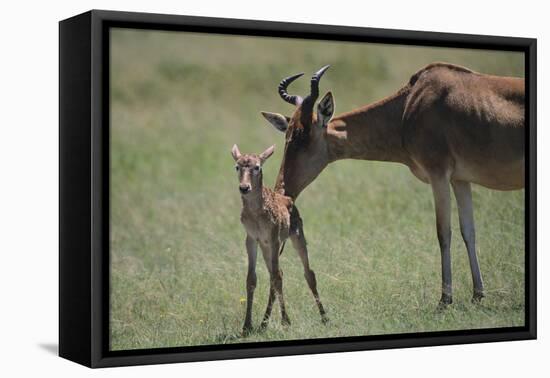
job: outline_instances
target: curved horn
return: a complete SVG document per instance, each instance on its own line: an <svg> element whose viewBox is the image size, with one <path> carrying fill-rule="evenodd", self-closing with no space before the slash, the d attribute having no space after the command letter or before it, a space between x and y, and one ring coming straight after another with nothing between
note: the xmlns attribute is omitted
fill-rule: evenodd
<svg viewBox="0 0 550 378"><path fill-rule="evenodd" d="M289 84L290 84L298 78L302 76L305 73L301 73L285 78L281 81L279 85L278 90L280 96L284 101L297 106L304 100L300 96L294 95L289 95L287 92L287 88Z"/></svg>
<svg viewBox="0 0 550 378"><path fill-rule="evenodd" d="M304 125L308 125L311 121L312 114L314 105L318 97L319 93L319 82L321 78L330 65L326 65L320 69L312 76L311 81L311 87L310 94L303 100L301 120Z"/></svg>
<svg viewBox="0 0 550 378"><path fill-rule="evenodd" d="M330 66L331 65L326 65L320 69L312 76L311 81L311 96L313 100L316 100L319 94L319 82L321 78L325 72Z"/></svg>

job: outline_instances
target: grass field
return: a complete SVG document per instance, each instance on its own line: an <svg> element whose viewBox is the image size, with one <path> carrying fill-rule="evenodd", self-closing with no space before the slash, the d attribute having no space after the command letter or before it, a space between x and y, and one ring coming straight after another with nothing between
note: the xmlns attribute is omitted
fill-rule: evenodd
<svg viewBox="0 0 550 378"><path fill-rule="evenodd" d="M524 323L524 191L498 192L473 186L479 258L487 295L481 305L471 305L471 278L454 204L452 252L455 303L443 312L436 309L440 294L440 260L430 188L413 177L406 167L389 163L342 161L329 166L298 200L309 245L311 264L317 275L319 291L331 322L323 326L293 249L288 245L281 259L286 299L292 326L283 328L277 310L266 332L252 334L245 339L239 337L245 310L246 254L244 244L245 232L239 221L240 197L230 147L237 142L242 152L260 152L275 142L277 151L264 167L264 182L272 186L281 158L283 139L260 115L260 109L289 114L293 108L279 99L275 88L282 77L301 71L311 73L326 63L333 65L321 82L321 94L333 90L337 114L394 93L416 70L433 61L449 61L486 73L523 76L523 56L516 53L275 39L262 39L177 33L117 30L111 36L111 346L113 350L243 342L516 326ZM260 259L253 322L258 326L267 300L269 275ZM293 84L291 92L306 94L309 80L303 79Z"/></svg>

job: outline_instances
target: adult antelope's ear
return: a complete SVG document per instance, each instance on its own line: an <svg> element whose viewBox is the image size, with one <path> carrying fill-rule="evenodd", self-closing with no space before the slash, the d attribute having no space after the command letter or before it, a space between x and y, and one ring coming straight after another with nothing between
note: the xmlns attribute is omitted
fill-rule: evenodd
<svg viewBox="0 0 550 378"><path fill-rule="evenodd" d="M241 156L241 154L239 150L237 145L235 143L232 148L231 153L235 161L237 161Z"/></svg>
<svg viewBox="0 0 550 378"><path fill-rule="evenodd" d="M322 98L317 107L317 116L318 124L324 128L325 128L331 119L334 113L335 108L334 99L332 94L330 91Z"/></svg>
<svg viewBox="0 0 550 378"><path fill-rule="evenodd" d="M263 152L259 155L262 164L273 154L275 146L273 144L272 146L268 148Z"/></svg>
<svg viewBox="0 0 550 378"><path fill-rule="evenodd" d="M286 132L287 128L288 128L289 118L277 113L273 113L261 111L261 113L264 117L266 119L278 130L282 132Z"/></svg>

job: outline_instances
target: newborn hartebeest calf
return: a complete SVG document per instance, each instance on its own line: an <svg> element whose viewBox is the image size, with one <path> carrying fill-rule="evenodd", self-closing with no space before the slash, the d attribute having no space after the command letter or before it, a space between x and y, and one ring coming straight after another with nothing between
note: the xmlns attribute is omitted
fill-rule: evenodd
<svg viewBox="0 0 550 378"><path fill-rule="evenodd" d="M232 155L236 163L236 168L239 179L239 188L243 205L241 215L241 221L247 233L246 246L248 257L248 271L246 283L247 297L247 305L243 331L244 336L252 330L252 308L254 292L257 280L256 275L257 245L259 244L268 270L270 274L270 289L267 307L260 327L265 328L270 317L275 296L279 299L283 325L290 325L290 320L286 312L283 295L282 272L279 267L279 257L283 250L285 241L290 238L302 261L306 280L312 292L320 312L323 322L328 321L317 291L315 274L309 267L308 253L302 227L302 222L297 209L290 198L263 186L262 179L262 164L274 153L274 146L270 147L259 155L253 154L241 154L238 148L235 144L232 149Z"/></svg>

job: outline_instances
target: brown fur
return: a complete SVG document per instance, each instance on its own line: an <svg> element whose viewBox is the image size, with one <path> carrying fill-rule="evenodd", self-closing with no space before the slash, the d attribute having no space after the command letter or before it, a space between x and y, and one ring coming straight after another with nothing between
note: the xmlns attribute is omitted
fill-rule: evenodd
<svg viewBox="0 0 550 378"><path fill-rule="evenodd" d="M315 116L309 126L303 124L300 107L291 116L286 136L285 153L275 188L284 187L284 193L295 198L331 162L345 158L397 162L407 165L419 179L429 183L429 170L443 171L452 170L452 178L476 183L493 189L504 190L519 189L524 186L523 158L524 154L524 80L519 78L501 77L481 74L460 66L444 63L433 63L414 73L408 84L394 94L376 102L334 117L322 133L315 129ZM305 160L314 161L318 164L299 164ZM309 136L303 133L309 129Z"/></svg>
<svg viewBox="0 0 550 378"><path fill-rule="evenodd" d="M291 198L263 186L263 177L261 166L273 152L273 146L260 155L250 154L241 155L235 144L232 153L237 165L243 206L241 213L241 222L247 232L246 245L249 262L247 280L247 307L243 331L247 335L252 329L252 306L256 280L255 265L256 267L257 244L261 248L264 259L270 275L270 291L267 308L262 323L262 327L266 326L271 314L273 302L276 296L279 300L283 324L291 324L286 311L282 287L282 272L279 267L279 257L283 250L286 240L290 238L303 263L305 276L319 308L322 319L326 321L325 313L317 292L315 276L309 265L306 243L298 210L294 205Z"/></svg>
<svg viewBox="0 0 550 378"><path fill-rule="evenodd" d="M498 190L513 190L524 188L525 168L524 158L525 150L525 84L522 78L502 77L482 74L457 65L438 62L422 68L412 76L408 83L394 94L382 100L334 117L326 125L318 125L314 113L309 121L303 117L304 110L299 105L288 123L284 155L276 185L277 190L295 199L321 172L329 163L343 159L375 160L401 163L407 166L416 177L432 186L436 208L438 237L442 251L443 302L451 302L450 259L450 202L449 185L452 185L458 203L462 234L468 250L474 283L474 296L482 296L483 288L476 256L470 183L474 183Z"/></svg>
<svg viewBox="0 0 550 378"><path fill-rule="evenodd" d="M254 212L254 216L264 215L269 218L270 222L280 228L288 231L290 227L290 219L289 215L292 208L293 200L289 197L275 192L271 189L264 186L262 189L262 208L258 211ZM243 207L243 212L241 215L241 220L251 214L246 207Z"/></svg>
<svg viewBox="0 0 550 378"><path fill-rule="evenodd" d="M263 185L263 173L260 171L257 178L257 187L253 186L251 192L242 196L243 207L241 214L241 222L246 226L253 223L255 227L268 229L264 232L270 234L273 227L284 235L288 236L290 225L290 212L294 203L291 198L282 194L278 193ZM238 158L237 165L241 167L241 172L245 169L250 169L257 165L261 165L261 160L258 155L250 154L245 154Z"/></svg>

